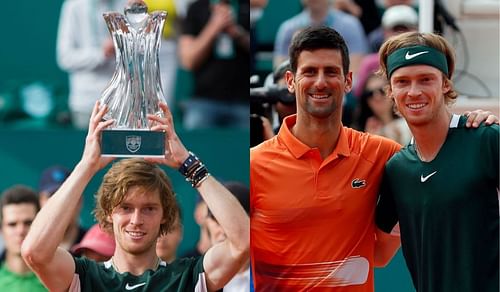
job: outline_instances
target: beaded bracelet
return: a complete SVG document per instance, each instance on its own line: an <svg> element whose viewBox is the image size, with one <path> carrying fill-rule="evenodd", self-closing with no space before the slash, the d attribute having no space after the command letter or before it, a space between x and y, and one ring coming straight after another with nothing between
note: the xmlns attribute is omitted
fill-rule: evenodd
<svg viewBox="0 0 500 292"><path fill-rule="evenodd" d="M193 188L197 188L203 181L207 179L210 174L205 166L199 159L196 155L189 151L189 156L182 164L178 169L181 174L185 177L186 181L190 182Z"/></svg>
<svg viewBox="0 0 500 292"><path fill-rule="evenodd" d="M192 187L197 188L201 185L201 183L207 179L210 174L204 165L198 172L194 173L191 180L189 180L191 183Z"/></svg>

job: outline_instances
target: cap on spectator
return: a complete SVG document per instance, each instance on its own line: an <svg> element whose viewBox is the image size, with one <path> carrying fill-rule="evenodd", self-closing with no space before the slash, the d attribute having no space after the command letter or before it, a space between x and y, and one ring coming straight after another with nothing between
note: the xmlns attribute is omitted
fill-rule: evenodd
<svg viewBox="0 0 500 292"><path fill-rule="evenodd" d="M113 237L109 234L101 230L101 229L97 223L89 229L82 239L81 242L72 247L71 251L75 254L79 255L86 249L91 250L95 252L104 256L109 257L113 256L115 248L115 241Z"/></svg>
<svg viewBox="0 0 500 292"><path fill-rule="evenodd" d="M396 5L387 9L384 13L382 17L382 26L387 29L393 28L397 26L407 26L414 27L418 26L418 17L417 13L413 7L405 5Z"/></svg>
<svg viewBox="0 0 500 292"><path fill-rule="evenodd" d="M47 192L52 195L63 183L69 175L70 171L66 168L61 166L56 165L48 168L43 171L41 177L39 187L39 192Z"/></svg>

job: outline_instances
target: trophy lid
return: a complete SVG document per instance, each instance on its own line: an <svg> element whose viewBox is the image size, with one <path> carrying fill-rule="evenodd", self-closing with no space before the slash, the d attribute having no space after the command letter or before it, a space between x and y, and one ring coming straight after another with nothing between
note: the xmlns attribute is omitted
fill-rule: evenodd
<svg viewBox="0 0 500 292"><path fill-rule="evenodd" d="M131 0L127 2L127 3L124 10L124 13L130 24L135 27L138 26L144 22L148 17L148 8L145 2L141 0Z"/></svg>

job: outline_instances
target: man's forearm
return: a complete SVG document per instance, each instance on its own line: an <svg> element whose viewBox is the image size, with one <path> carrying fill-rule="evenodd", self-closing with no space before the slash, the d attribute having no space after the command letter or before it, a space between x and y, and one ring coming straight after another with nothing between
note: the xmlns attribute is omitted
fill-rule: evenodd
<svg viewBox="0 0 500 292"><path fill-rule="evenodd" d="M374 267L385 267L391 260L396 253L400 246L399 225L396 225L395 229L399 232L392 232L388 234L377 228L376 232L376 236L374 256Z"/></svg>
<svg viewBox="0 0 500 292"><path fill-rule="evenodd" d="M247 51L249 51L250 47L250 36L248 32L243 28L236 24L232 26L231 26L226 30L235 41L238 45Z"/></svg>
<svg viewBox="0 0 500 292"><path fill-rule="evenodd" d="M28 264L33 264L42 263L51 259L64 236L65 231L73 219L73 215L77 210L80 198L83 191L93 175L92 171L80 164L79 164L59 189L47 202L37 215L31 226L22 246L23 254Z"/></svg>
<svg viewBox="0 0 500 292"><path fill-rule="evenodd" d="M214 27L207 25L201 32L198 36L185 35L180 37L179 44L179 54L181 58L181 62L184 67L188 70L194 70L198 68L207 58L212 51L212 45L219 31Z"/></svg>
<svg viewBox="0 0 500 292"><path fill-rule="evenodd" d="M209 209L223 229L232 247L239 251L246 252L249 246L249 236L250 223L249 218L236 198L221 184L214 178L211 176L198 187L198 190L207 204Z"/></svg>

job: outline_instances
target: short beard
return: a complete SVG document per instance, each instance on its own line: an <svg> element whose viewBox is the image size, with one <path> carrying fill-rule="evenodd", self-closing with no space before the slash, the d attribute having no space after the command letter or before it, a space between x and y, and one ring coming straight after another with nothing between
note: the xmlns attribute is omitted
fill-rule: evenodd
<svg viewBox="0 0 500 292"><path fill-rule="evenodd" d="M332 114L339 110L337 104L333 103L327 107L321 107L319 108L314 106L309 103L306 104L306 109L309 114L316 118L321 118L321 119L330 117Z"/></svg>

